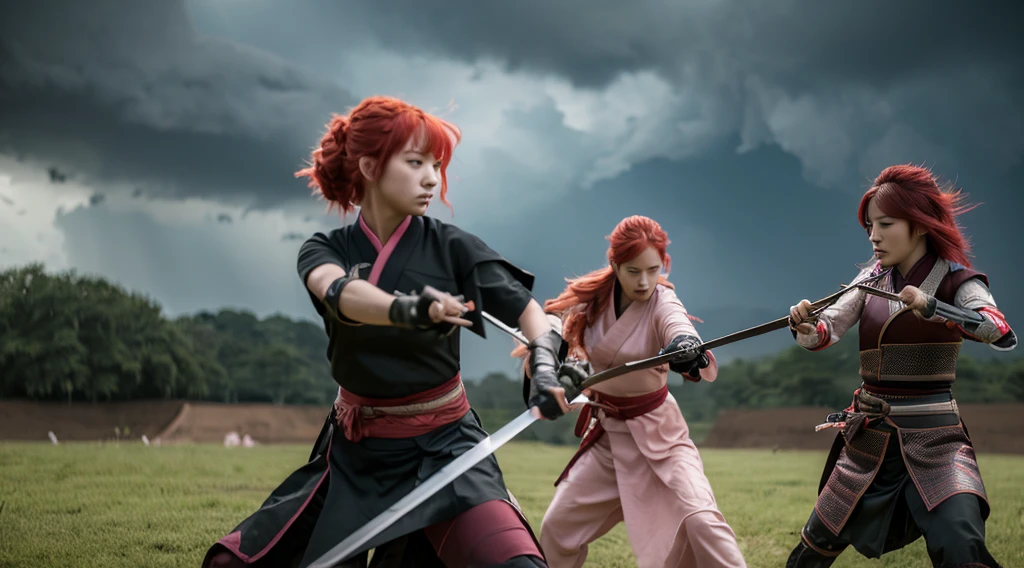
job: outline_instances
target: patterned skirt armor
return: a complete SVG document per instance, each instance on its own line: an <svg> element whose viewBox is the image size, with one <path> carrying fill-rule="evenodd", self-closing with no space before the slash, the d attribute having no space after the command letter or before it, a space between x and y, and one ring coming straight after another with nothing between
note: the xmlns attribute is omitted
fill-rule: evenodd
<svg viewBox="0 0 1024 568"><path fill-rule="evenodd" d="M820 492L815 506L815 510L822 522L837 536L851 514L855 506L872 482L882 462L890 437L889 433L868 429L861 432L855 437L856 444L846 444L833 466L827 482Z"/></svg>
<svg viewBox="0 0 1024 568"><path fill-rule="evenodd" d="M901 427L889 415L867 417L857 411L859 405L855 398L854 411L847 420L844 430L837 435L835 443L840 451L833 451L823 474L828 478L822 485L815 508L820 519L836 536L840 533L861 497L875 479L883 460L888 443L899 443L907 470L929 511L951 496L960 493L974 494L981 498L987 511L987 497L973 447L963 424L955 414L936 415L936 419L956 419L956 424L911 428ZM874 397L884 400L890 407L934 403L936 396L888 396L875 393ZM953 400L947 393L946 400Z"/></svg>

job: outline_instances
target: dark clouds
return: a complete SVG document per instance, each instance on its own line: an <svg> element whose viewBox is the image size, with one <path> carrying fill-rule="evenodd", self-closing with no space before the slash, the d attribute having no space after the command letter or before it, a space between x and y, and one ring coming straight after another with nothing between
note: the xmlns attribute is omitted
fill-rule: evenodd
<svg viewBox="0 0 1024 568"><path fill-rule="evenodd" d="M147 212L124 209L125 197L107 207L77 207L58 213L55 224L63 235L65 253L78 271L111 278L126 287L154 298L171 316L230 307L248 310L263 316L279 313L308 318L317 317L294 269L299 242L281 242L278 234L266 231L281 214L273 212L259 213L255 221L248 224L238 221L230 225L204 221L202 210L187 204L165 208L160 217Z"/></svg>
<svg viewBox="0 0 1024 568"><path fill-rule="evenodd" d="M94 182L145 182L152 193L167 196L212 196L251 199L259 205L307 197L291 175L305 158L330 112L355 103L353 97L339 86L310 76L294 65L267 53L196 34L182 2L137 3L109 1L95 2L62 2L4 3L0 15L0 151L48 161Z"/></svg>
<svg viewBox="0 0 1024 568"><path fill-rule="evenodd" d="M924 71L963 65L979 66L1019 76L1018 56L1024 45L1017 28L1024 12L1019 3L1007 2L976 5L961 2L920 0L895 3L878 0L852 3L829 3L789 0L766 3L704 0L638 3L584 0L483 3L466 0L447 2L444 10L420 10L422 4L409 0L385 4L340 5L324 1L311 2L311 12L333 13L343 28L368 26L381 43L472 62L485 57L505 61L513 68L525 68L567 76L582 86L601 87L621 73L643 69L659 69L671 77L685 66L704 67L703 74L712 75L715 68L724 76L734 71L761 74L797 91L841 83L863 83L883 87Z"/></svg>
<svg viewBox="0 0 1024 568"><path fill-rule="evenodd" d="M582 92L602 93L633 74L654 73L667 82L675 98L662 106L641 96L593 110L607 114L620 113L637 124L630 134L594 132L622 145L622 149L589 150L578 168L596 167L610 177L651 158L683 159L739 134L738 152L764 145L775 145L800 159L807 179L820 187L839 188L864 178L891 162L961 161L1006 172L1018 163L1024 150L1024 73L1020 55L1024 45L1016 26L1024 11L1019 3L907 2L860 2L852 3L707 1L636 3L579 0L482 3L462 0L446 3L444 10L425 10L416 2L338 4L324 0L307 0L286 6L266 3L247 4L244 15L215 0L193 0L199 25L276 51L328 74L337 53L367 45L411 57L481 64L495 61L506 69L570 80ZM543 131L558 136L562 122L556 118ZM650 84L628 84L624 90L643 93ZM656 118L644 115L653 107ZM295 41L300 32L308 41Z"/></svg>
<svg viewBox="0 0 1024 568"><path fill-rule="evenodd" d="M226 306L315 317L294 275L294 249L304 237L336 219L309 216L309 191L294 175L331 113L343 111L359 97L382 91L440 107L455 99L455 119L468 135L453 164L454 219L443 206L430 213L466 228L536 275L540 299L557 294L565 277L600 267L609 230L627 214L647 214L659 220L672 236L673 275L687 306L707 322L701 332L713 335L760 323L802 297L817 298L835 290L870 253L852 217L860 193L884 165L923 162L986 204L963 219L977 247L977 265L991 276L998 299L1011 320L1024 306L1012 293L1024 275L1014 262L1023 242L1015 232L1024 149L1024 98L1018 4L934 2L867 3L698 1L647 3L597 1L447 2L442 10L410 2L367 3L194 0L145 3L108 1L7 3L0 7L0 153L29 158L41 173L51 166L65 181L54 188L107 194L102 207L73 207L55 219L70 264L104 274L156 297L175 313ZM468 338L466 373L506 366L509 344ZM158 217L167 200L203 196L187 219ZM138 200L129 207L109 182ZM6 192L22 207L28 195Z"/></svg>
<svg viewBox="0 0 1024 568"><path fill-rule="evenodd" d="M565 194L546 207L532 211L529 230L501 216L465 226L513 261L538 275L534 292L539 301L556 296L565 286L563 279L603 267L608 243L604 238L623 217L639 213L656 219L669 234L672 263L670 278L687 309L705 321L696 327L706 341L783 316L800 299L816 300L838 290L858 273L856 264L871 259L871 247L855 216L861 193L871 185L868 179L844 192L824 192L802 179L800 162L776 148L762 148L737 157L724 145L703 156L673 162L660 160L596 185L583 198ZM965 168L957 181L980 206L959 219L974 244L973 266L989 276L997 303L1010 319L1024 317L1024 298L1018 294L1024 271L1015 259L1024 245L1024 238L1015 230L1024 197L1002 177L988 170ZM717 355L724 361L737 357L749 357L793 345L784 330L726 347ZM505 344L468 338L464 358L473 370L502 364ZM972 345L965 348L973 356L993 356L996 352L988 347ZM957 172L938 171L947 181ZM1017 167L1016 176L1024 175L1024 167Z"/></svg>
<svg viewBox="0 0 1024 568"><path fill-rule="evenodd" d="M63 183L67 181L67 175L63 173L54 167L51 167L46 170L52 183Z"/></svg>
<svg viewBox="0 0 1024 568"><path fill-rule="evenodd" d="M655 100L659 86L637 79L586 112L612 120L621 113L629 128L584 133L600 141L561 145L570 173L557 182L567 190L618 174L653 158L685 159L738 135L738 152L774 144L800 159L809 182L827 188L843 187L893 161L964 160L1005 171L1017 164L1024 149L1024 92L1019 54L1024 48L1013 24L1024 11L1015 3L974 5L954 2L851 3L703 1L635 4L599 1L477 3L460 0L431 11L414 2L341 4L324 0L230 3L208 0L163 2L156 6L111 0L83 3L55 1L5 4L0 13L0 151L53 159L93 180L146 183L153 195L252 200L258 208L309 196L291 174L302 164L330 112L342 111L356 101L350 90L332 83L345 54L362 49L478 64L495 61L503 68L570 80L583 93L599 93L638 73L654 73L667 83ZM528 127L536 138L578 139L580 134L565 127L563 114L553 111L544 123ZM494 152L481 170L503 167ZM201 35L194 26L234 40ZM443 99L466 97L462 92L446 92Z"/></svg>

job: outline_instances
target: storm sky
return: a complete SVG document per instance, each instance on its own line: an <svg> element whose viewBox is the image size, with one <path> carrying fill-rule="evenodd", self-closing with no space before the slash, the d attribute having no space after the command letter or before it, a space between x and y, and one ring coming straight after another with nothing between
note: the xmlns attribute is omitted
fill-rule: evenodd
<svg viewBox="0 0 1024 568"><path fill-rule="evenodd" d="M557 295L567 278L603 266L607 235L621 218L638 213L656 218L670 234L674 284L688 309L706 322L697 328L706 339L784 315L795 301L830 294L870 257L870 246L855 217L859 197L882 168L897 163L924 164L983 204L960 219L975 248L974 265L989 275L996 298L1012 323L1023 318L1020 220L1024 146L1024 44L1015 26L1024 11L1019 3L905 2L830 3L787 0L757 3L723 0L630 3L588 0L424 3L239 0L69 1L5 2L0 9L0 269L40 261L49 269L98 274L154 297L171 316L226 307L312 319L316 315L295 273L295 256L302 239L343 223L295 177L333 112L343 113L366 95L396 95L457 122L465 136L450 170L452 211L436 203L429 214L470 231L537 277L537 298ZM487 342L466 335L464 375L510 369L509 340L492 331ZM788 343L783 331L767 340L722 349L720 359Z"/></svg>

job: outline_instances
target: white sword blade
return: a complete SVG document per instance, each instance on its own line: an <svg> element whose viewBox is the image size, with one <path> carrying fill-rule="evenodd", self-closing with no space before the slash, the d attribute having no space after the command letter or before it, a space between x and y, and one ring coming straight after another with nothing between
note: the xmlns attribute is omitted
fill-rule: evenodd
<svg viewBox="0 0 1024 568"><path fill-rule="evenodd" d="M509 327L495 317L488 313L481 310L482 317L500 329L516 339L524 345L529 345L529 341L525 337L519 330Z"/></svg>
<svg viewBox="0 0 1024 568"><path fill-rule="evenodd" d="M388 528L399 519L419 505L519 434L538 419L533 416L532 408L527 410L497 431L439 470L425 482L414 488L411 492L332 548L308 567L310 568L330 568L348 559L373 538ZM522 333L504 324L486 312L481 312L484 318L524 344L529 344ZM580 394L571 403L586 403L589 399Z"/></svg>
<svg viewBox="0 0 1024 568"><path fill-rule="evenodd" d="M329 568L349 558L374 537L390 527L393 523L429 498L524 430L536 420L529 409L438 471L432 476L390 507L331 549L312 564L308 568Z"/></svg>

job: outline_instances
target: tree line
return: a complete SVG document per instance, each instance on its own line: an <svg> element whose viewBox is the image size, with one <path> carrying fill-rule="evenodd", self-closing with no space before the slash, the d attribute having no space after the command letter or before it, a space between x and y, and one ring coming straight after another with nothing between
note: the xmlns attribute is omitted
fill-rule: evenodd
<svg viewBox="0 0 1024 568"><path fill-rule="evenodd" d="M0 397L93 402L144 399L183 399L221 402L326 403L333 400L336 392L326 357L327 339L321 326L280 316L261 319L248 312L222 310L216 313L202 312L172 319L163 315L161 306L152 299L97 278L69 272L48 275L39 263L0 272Z"/></svg>
<svg viewBox="0 0 1024 568"><path fill-rule="evenodd" d="M0 397L9 399L60 400L72 403L153 399L183 399L222 402L267 402L279 404L331 404L337 392L326 356L327 338L320 324L277 316L260 319L247 311L225 310L168 318L155 300L98 278L69 272L48 275L39 263L0 272ZM857 342L847 339L823 351L812 353L795 346L770 356L749 360L733 360L722 366L715 383L684 383L676 376L669 387L690 423L711 422L719 409L809 406L845 408L859 383ZM961 354L954 393L960 402L1024 402L1024 359L1013 353L983 361ZM477 381L467 381L467 395L488 428L494 429L524 410L520 379L493 373ZM537 425L524 435L554 442L573 442L571 419Z"/></svg>

